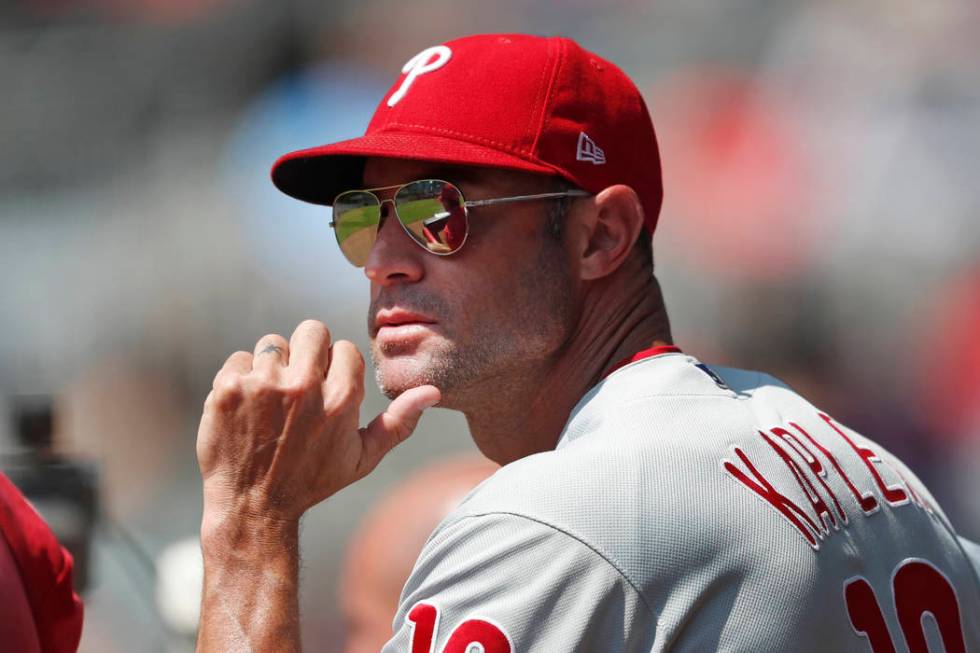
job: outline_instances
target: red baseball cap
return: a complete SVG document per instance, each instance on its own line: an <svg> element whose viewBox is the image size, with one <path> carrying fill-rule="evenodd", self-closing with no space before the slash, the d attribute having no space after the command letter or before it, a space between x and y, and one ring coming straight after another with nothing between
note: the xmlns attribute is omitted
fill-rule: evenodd
<svg viewBox="0 0 980 653"><path fill-rule="evenodd" d="M508 34L466 36L424 50L407 61L398 80L382 99L363 137L292 152L279 158L272 168L272 181L284 193L307 202L329 205L340 191L361 187L365 157L386 157L492 167L559 175L580 188L596 193L613 184L625 184L636 190L645 211L645 227L653 234L662 202L662 183L659 153L653 125L638 87L616 66L566 38Z"/></svg>

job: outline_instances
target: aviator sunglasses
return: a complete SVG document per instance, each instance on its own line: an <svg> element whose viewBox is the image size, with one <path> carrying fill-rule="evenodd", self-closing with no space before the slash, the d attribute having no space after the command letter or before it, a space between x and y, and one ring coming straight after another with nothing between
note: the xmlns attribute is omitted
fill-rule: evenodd
<svg viewBox="0 0 980 653"><path fill-rule="evenodd" d="M591 196L588 191L573 189L564 191L476 200L465 200L459 188L451 183L443 180L425 179L394 186L342 192L333 201L333 221L329 224L334 230L340 248L347 259L356 267L363 267L376 240L382 217L386 215L383 209L384 204L390 202L401 228L421 247L432 254L444 256L460 251L468 236L468 212L470 208L517 202ZM395 190L392 198L382 200L376 192Z"/></svg>

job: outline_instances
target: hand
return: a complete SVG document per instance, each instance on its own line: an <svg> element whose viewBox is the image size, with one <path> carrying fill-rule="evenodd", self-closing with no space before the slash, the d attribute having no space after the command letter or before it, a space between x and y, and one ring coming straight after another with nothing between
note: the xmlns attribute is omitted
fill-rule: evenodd
<svg viewBox="0 0 980 653"><path fill-rule="evenodd" d="M308 320L299 325L288 343L278 334L260 338L253 354L240 351L230 356L214 379L213 389L206 399L197 441L197 455L204 483L204 531L210 522L245 520L296 522L306 510L369 473L386 453L412 433L423 411L440 401L438 388L423 385L404 392L365 428L359 428L359 408L364 396L364 359L351 342L339 341L331 346L329 330L319 321Z"/></svg>

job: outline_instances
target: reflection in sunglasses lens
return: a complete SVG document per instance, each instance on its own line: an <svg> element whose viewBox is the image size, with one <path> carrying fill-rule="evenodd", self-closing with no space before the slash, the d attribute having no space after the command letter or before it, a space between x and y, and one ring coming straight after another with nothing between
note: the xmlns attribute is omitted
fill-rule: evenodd
<svg viewBox="0 0 980 653"><path fill-rule="evenodd" d="M449 254L458 250L465 240L467 233L466 211L463 198L458 188L448 182L433 180L424 180L408 184L398 191L395 198L396 210L401 222L416 241L431 252L439 254Z"/></svg>

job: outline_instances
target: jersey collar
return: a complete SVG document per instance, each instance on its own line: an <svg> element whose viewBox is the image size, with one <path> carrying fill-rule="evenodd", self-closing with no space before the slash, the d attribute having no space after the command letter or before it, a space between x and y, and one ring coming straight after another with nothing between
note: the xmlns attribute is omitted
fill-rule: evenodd
<svg viewBox="0 0 980 653"><path fill-rule="evenodd" d="M625 358L612 367L603 377L606 378L613 373L627 365L648 358L669 353L682 353L681 349L673 345L662 345L653 347L639 351L630 357Z"/></svg>

